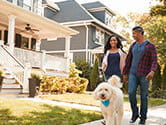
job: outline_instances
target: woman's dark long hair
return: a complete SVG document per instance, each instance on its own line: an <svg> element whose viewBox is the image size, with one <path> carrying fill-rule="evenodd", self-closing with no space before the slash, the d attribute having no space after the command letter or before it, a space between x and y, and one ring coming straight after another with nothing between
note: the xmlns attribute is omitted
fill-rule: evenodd
<svg viewBox="0 0 166 125"><path fill-rule="evenodd" d="M119 48L125 53L124 49L123 51L123 46L121 42L121 41L118 36L114 35L111 35L108 40L104 48L104 54L106 54L107 50L111 49L110 40L113 36L114 37L117 39L118 43L117 44L117 48Z"/></svg>

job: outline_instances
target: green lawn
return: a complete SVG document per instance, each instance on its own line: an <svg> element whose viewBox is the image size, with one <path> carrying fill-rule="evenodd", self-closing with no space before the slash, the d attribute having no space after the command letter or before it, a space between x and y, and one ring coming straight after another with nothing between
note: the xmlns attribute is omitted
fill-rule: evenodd
<svg viewBox="0 0 166 125"><path fill-rule="evenodd" d="M61 107L49 105L41 103L28 101L24 100L12 99L4 99L0 98L0 125L77 125L83 123L84 123L102 118L102 114L99 112L90 111L84 110L76 109L65 107Z"/></svg>
<svg viewBox="0 0 166 125"><path fill-rule="evenodd" d="M96 106L100 106L100 102L95 100L92 95L88 94L81 94L69 93L65 93L67 94L51 95L40 95L39 97L43 99L46 99L56 101L60 101L72 103L82 104L87 105ZM158 99L151 99L151 97L148 101L149 105L149 107L152 107L164 104L166 104L166 100ZM124 97L124 106L127 106L124 108L129 108L129 104L128 97ZM138 104L140 104L140 98L138 98Z"/></svg>

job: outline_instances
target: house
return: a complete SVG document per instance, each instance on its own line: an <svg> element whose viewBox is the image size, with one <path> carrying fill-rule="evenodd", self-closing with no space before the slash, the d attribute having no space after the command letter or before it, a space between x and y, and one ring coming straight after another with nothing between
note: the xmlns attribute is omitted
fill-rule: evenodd
<svg viewBox="0 0 166 125"><path fill-rule="evenodd" d="M79 34L71 37L70 53L70 57L72 61L74 61L80 59L85 59L93 64L95 58L99 58L99 63L101 66L101 62L103 57L104 45L107 40L111 34L115 34L119 36L122 41L126 40L124 37L117 33L112 30L111 30L110 26L112 17L115 16L115 13L103 4L100 2L94 2L90 3L80 4L74 0L68 0L64 1L58 2L53 3L59 8L57 9L53 9L49 7L47 2L43 2L44 10L44 16L54 21L58 22L79 32ZM48 52L46 53L64 55L65 49L64 42L65 44L64 38L56 38L52 39L48 39L42 40L41 45L41 50L45 50Z"/></svg>
<svg viewBox="0 0 166 125"><path fill-rule="evenodd" d="M42 71L47 72L47 69L56 70L63 72L67 72L69 65L69 53L70 37L79 33L72 29L65 27L58 23L47 18L43 17L43 13L42 0L0 0L0 9L1 7L0 14L0 59L1 57L0 64L1 68L3 68L14 77L17 81L24 93L28 92L28 79L30 75L32 68L37 68ZM41 39L52 38L65 38L65 53L64 57L55 56L47 54L43 50L41 53L40 49ZM4 84L5 87L9 84ZM54 6L57 10L56 6Z"/></svg>

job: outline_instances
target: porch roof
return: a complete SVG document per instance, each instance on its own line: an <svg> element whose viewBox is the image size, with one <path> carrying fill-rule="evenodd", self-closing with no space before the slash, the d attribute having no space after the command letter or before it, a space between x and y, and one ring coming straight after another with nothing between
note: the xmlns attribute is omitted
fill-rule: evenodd
<svg viewBox="0 0 166 125"><path fill-rule="evenodd" d="M64 37L72 35L74 35L78 34L78 32L69 28L66 27L61 24L58 23L49 19L38 15L30 11L28 11L24 9L9 2L0 0L0 9L1 7L0 16L1 21L0 24L2 24L8 26L8 17L9 15L13 15L17 17L16 18L15 28L21 31L25 30L25 28L26 24L30 24L31 28L33 29L37 29L40 31L36 32L34 30L34 33L32 35L38 36L37 37L42 39L43 38L49 38Z"/></svg>

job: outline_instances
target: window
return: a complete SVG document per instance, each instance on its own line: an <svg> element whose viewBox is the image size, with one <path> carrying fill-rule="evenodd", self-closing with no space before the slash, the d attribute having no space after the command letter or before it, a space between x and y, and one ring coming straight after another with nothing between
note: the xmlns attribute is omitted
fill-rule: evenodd
<svg viewBox="0 0 166 125"><path fill-rule="evenodd" d="M102 44L103 46L105 38L104 36L105 36L104 32L97 29L96 30L96 38L95 42L99 44Z"/></svg>
<svg viewBox="0 0 166 125"><path fill-rule="evenodd" d="M25 9L26 10L31 10L31 0L18 0L17 3L17 5Z"/></svg>
<svg viewBox="0 0 166 125"><path fill-rule="evenodd" d="M25 37L22 37L22 43L21 48L25 48L28 49L29 43L29 39Z"/></svg>
<svg viewBox="0 0 166 125"><path fill-rule="evenodd" d="M111 23L112 15L107 12L106 11L105 18L105 24L107 25L111 25Z"/></svg>

